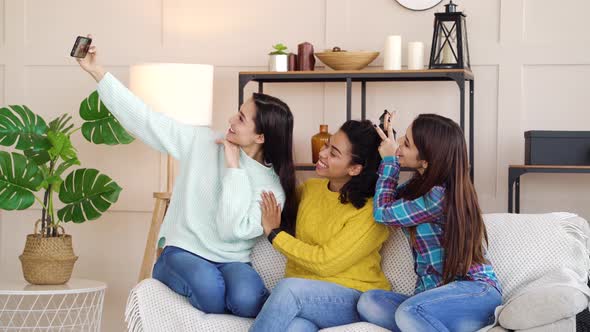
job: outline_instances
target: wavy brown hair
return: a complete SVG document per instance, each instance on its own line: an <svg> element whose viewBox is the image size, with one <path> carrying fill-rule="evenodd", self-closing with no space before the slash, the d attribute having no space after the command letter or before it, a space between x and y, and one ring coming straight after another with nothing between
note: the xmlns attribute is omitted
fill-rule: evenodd
<svg viewBox="0 0 590 332"><path fill-rule="evenodd" d="M414 143L419 151L419 159L427 161L428 165L423 174L416 172L405 188L400 194L401 198L413 200L426 194L435 186L443 186L445 190L445 202L444 206L445 220L443 228L443 247L444 251L443 282L446 284L453 281L458 276L466 275L471 265L486 262L484 254L488 239L475 188L469 176L469 166L467 149L462 129L453 120L434 114L422 114L415 119L411 126ZM410 232L412 245L415 244L415 228L411 228Z"/></svg>
<svg viewBox="0 0 590 332"><path fill-rule="evenodd" d="M288 105L279 99L269 95L258 93L254 93L252 97L256 107L256 115L254 120L256 133L260 134L264 134L265 140L263 147L264 160L272 164L275 173L279 176L280 182L285 194L285 201L281 215L281 228L290 234L295 236L295 224L298 206L296 196L296 181L295 168L293 158L293 115Z"/></svg>

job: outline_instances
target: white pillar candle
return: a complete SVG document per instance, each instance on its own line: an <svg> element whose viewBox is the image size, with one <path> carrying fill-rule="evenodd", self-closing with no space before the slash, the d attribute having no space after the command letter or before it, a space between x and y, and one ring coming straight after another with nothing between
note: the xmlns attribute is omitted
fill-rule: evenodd
<svg viewBox="0 0 590 332"><path fill-rule="evenodd" d="M457 61L454 61L454 56L452 52L451 47L448 42L443 46L441 58L442 56L441 64L453 64Z"/></svg>
<svg viewBox="0 0 590 332"><path fill-rule="evenodd" d="M402 40L401 36L397 35L389 36L386 39L384 51L384 70L401 70L402 58Z"/></svg>
<svg viewBox="0 0 590 332"><path fill-rule="evenodd" d="M421 42L409 42L408 45L408 70L424 70L424 44Z"/></svg>

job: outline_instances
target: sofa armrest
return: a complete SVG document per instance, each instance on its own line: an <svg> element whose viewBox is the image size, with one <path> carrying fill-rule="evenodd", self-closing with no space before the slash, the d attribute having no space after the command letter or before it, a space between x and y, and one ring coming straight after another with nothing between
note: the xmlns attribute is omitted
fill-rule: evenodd
<svg viewBox="0 0 590 332"><path fill-rule="evenodd" d="M564 286L554 286L552 287L533 289L522 294L511 300L502 310L499 315L499 322L502 327L511 330L526 330L554 323L562 320L571 318L588 306L588 300L585 294L576 288Z"/></svg>
<svg viewBox="0 0 590 332"><path fill-rule="evenodd" d="M565 319L560 320L556 322L545 325L539 326L531 329L523 330L518 330L514 332L553 332L557 331L562 332L576 332L576 317L572 315L572 317Z"/></svg>

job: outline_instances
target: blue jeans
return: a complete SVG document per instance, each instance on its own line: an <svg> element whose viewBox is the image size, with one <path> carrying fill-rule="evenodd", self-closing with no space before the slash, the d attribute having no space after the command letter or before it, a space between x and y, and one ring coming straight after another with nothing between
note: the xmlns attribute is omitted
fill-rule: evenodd
<svg viewBox="0 0 590 332"><path fill-rule="evenodd" d="M218 314L229 313L244 317L255 317L261 309L269 294L257 272L252 268L250 264L237 262L225 263L215 263L177 247L167 246L158 259L154 266L153 273L153 278L157 279L179 294L187 297L192 306L206 313L214 313Z"/></svg>
<svg viewBox="0 0 590 332"><path fill-rule="evenodd" d="M271 295L250 329L251 332L267 332L286 331L290 332L301 331L317 331L324 328L352 323L361 321L355 306L362 292L353 289L344 287L334 283L313 280L294 278L287 278L280 281L278 285L274 288Z"/></svg>
<svg viewBox="0 0 590 332"><path fill-rule="evenodd" d="M484 282L476 281L456 281L443 286L420 293L411 297L397 293L379 290L372 290L363 294L359 300L357 307L361 319L393 331L415 331L420 332L439 331L449 331L458 332L475 331L494 322L494 309L501 304L502 298L500 292L492 286Z"/></svg>

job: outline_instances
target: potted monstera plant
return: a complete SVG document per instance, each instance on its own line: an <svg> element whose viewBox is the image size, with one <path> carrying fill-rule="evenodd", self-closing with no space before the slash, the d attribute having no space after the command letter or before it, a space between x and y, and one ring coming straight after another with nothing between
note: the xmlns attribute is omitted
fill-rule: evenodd
<svg viewBox="0 0 590 332"><path fill-rule="evenodd" d="M34 233L27 236L24 252L20 257L25 279L32 284L63 284L70 279L74 264L77 259L73 252L71 235L66 235L61 224L69 222L80 223L98 218L116 202L122 189L113 179L97 170L90 168L80 168L81 164L71 140L72 135L80 131L85 139L95 144L117 145L130 143L134 140L107 109L95 91L80 104L79 114L84 121L81 127L74 127L71 115L64 114L47 123L42 117L32 112L26 105L16 105L0 108L0 145L7 147L12 151L0 151L0 210L24 210L29 208L36 202L42 207L40 219L35 223ZM56 197L64 204L60 208L56 207Z"/></svg>

